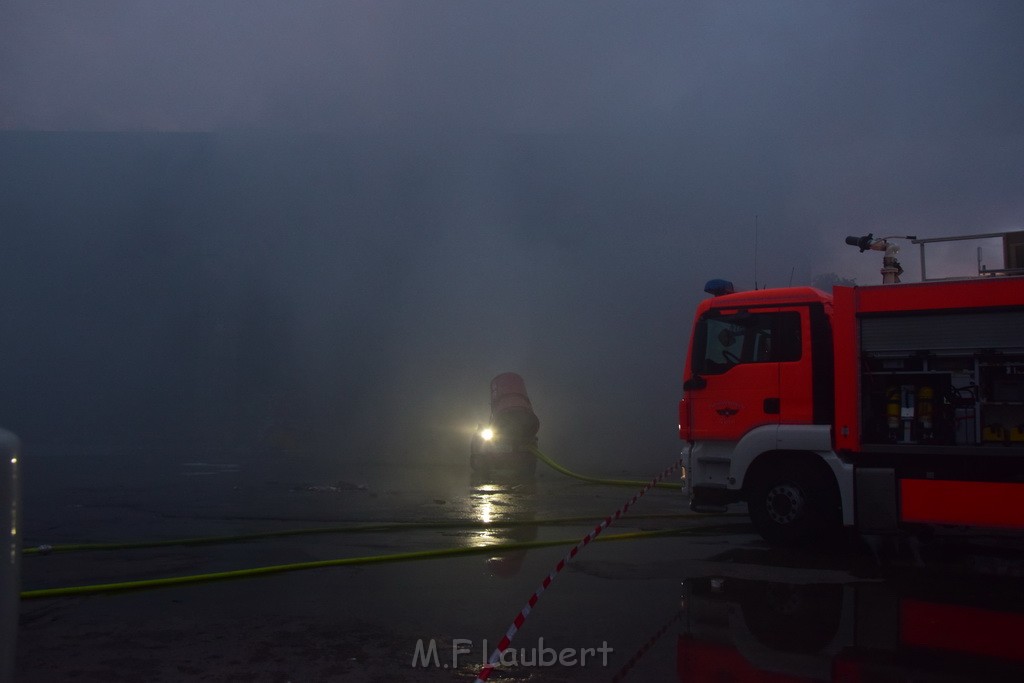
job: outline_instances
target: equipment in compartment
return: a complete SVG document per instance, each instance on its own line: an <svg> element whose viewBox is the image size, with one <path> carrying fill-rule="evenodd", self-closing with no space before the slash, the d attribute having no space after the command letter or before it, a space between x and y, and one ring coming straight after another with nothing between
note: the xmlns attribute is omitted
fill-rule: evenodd
<svg viewBox="0 0 1024 683"><path fill-rule="evenodd" d="M977 423L978 388L971 376L962 377L959 382L954 374L954 381L948 398L952 410L954 422L954 444L959 445L973 445L976 441Z"/></svg>
<svg viewBox="0 0 1024 683"><path fill-rule="evenodd" d="M1017 362L1009 362L1001 363L988 361L980 365L981 384L980 399L983 415L981 438L982 443L991 444L1019 445L1024 443L1024 364Z"/></svg>
<svg viewBox="0 0 1024 683"><path fill-rule="evenodd" d="M865 443L908 445L1024 445L1024 363L1019 356L1001 358L997 356L929 358L919 354L900 358L866 358L862 375L863 399L863 435Z"/></svg>
<svg viewBox="0 0 1024 683"><path fill-rule="evenodd" d="M888 373L879 372L868 373L863 377L864 397L863 413L865 442L873 443L922 444L953 444L955 437L955 417L951 409L949 399L952 392L951 374L946 372Z"/></svg>

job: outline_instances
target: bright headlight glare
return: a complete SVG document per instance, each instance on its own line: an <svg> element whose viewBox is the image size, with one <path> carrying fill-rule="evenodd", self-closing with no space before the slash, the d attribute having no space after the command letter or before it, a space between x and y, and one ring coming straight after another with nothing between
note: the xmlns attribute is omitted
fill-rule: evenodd
<svg viewBox="0 0 1024 683"><path fill-rule="evenodd" d="M494 436L494 430L488 427L481 430L480 435L485 441L490 441Z"/></svg>

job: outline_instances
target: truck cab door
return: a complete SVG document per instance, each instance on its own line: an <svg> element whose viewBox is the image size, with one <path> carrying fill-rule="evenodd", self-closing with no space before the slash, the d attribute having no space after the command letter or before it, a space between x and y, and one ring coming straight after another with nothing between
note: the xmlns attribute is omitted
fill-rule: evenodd
<svg viewBox="0 0 1024 683"><path fill-rule="evenodd" d="M685 401L688 405L688 423L691 440L720 440L737 441L750 430L760 426L779 424L786 406L785 395L793 396L794 387L782 388L781 364L799 360L801 353L802 327L800 310L790 309L727 310L711 309L697 320L688 364L688 377L684 385Z"/></svg>

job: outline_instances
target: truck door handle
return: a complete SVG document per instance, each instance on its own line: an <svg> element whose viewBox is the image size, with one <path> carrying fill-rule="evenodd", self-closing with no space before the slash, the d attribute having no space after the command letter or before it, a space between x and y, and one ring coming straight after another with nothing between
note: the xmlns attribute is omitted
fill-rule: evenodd
<svg viewBox="0 0 1024 683"><path fill-rule="evenodd" d="M778 414L781 412L780 405L780 398L774 397L772 398L765 398L763 404L764 414Z"/></svg>

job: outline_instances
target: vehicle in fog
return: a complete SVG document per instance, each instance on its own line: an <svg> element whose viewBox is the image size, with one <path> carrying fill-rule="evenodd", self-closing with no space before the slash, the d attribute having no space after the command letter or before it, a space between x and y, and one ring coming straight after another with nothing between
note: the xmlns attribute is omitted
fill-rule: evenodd
<svg viewBox="0 0 1024 683"><path fill-rule="evenodd" d="M537 445L537 434L540 424L527 394L524 380L517 373L508 372L497 375L490 382L490 418L488 424L478 429L471 440L470 459L471 467L478 472L501 470L523 474L535 472L536 458L531 449Z"/></svg>

